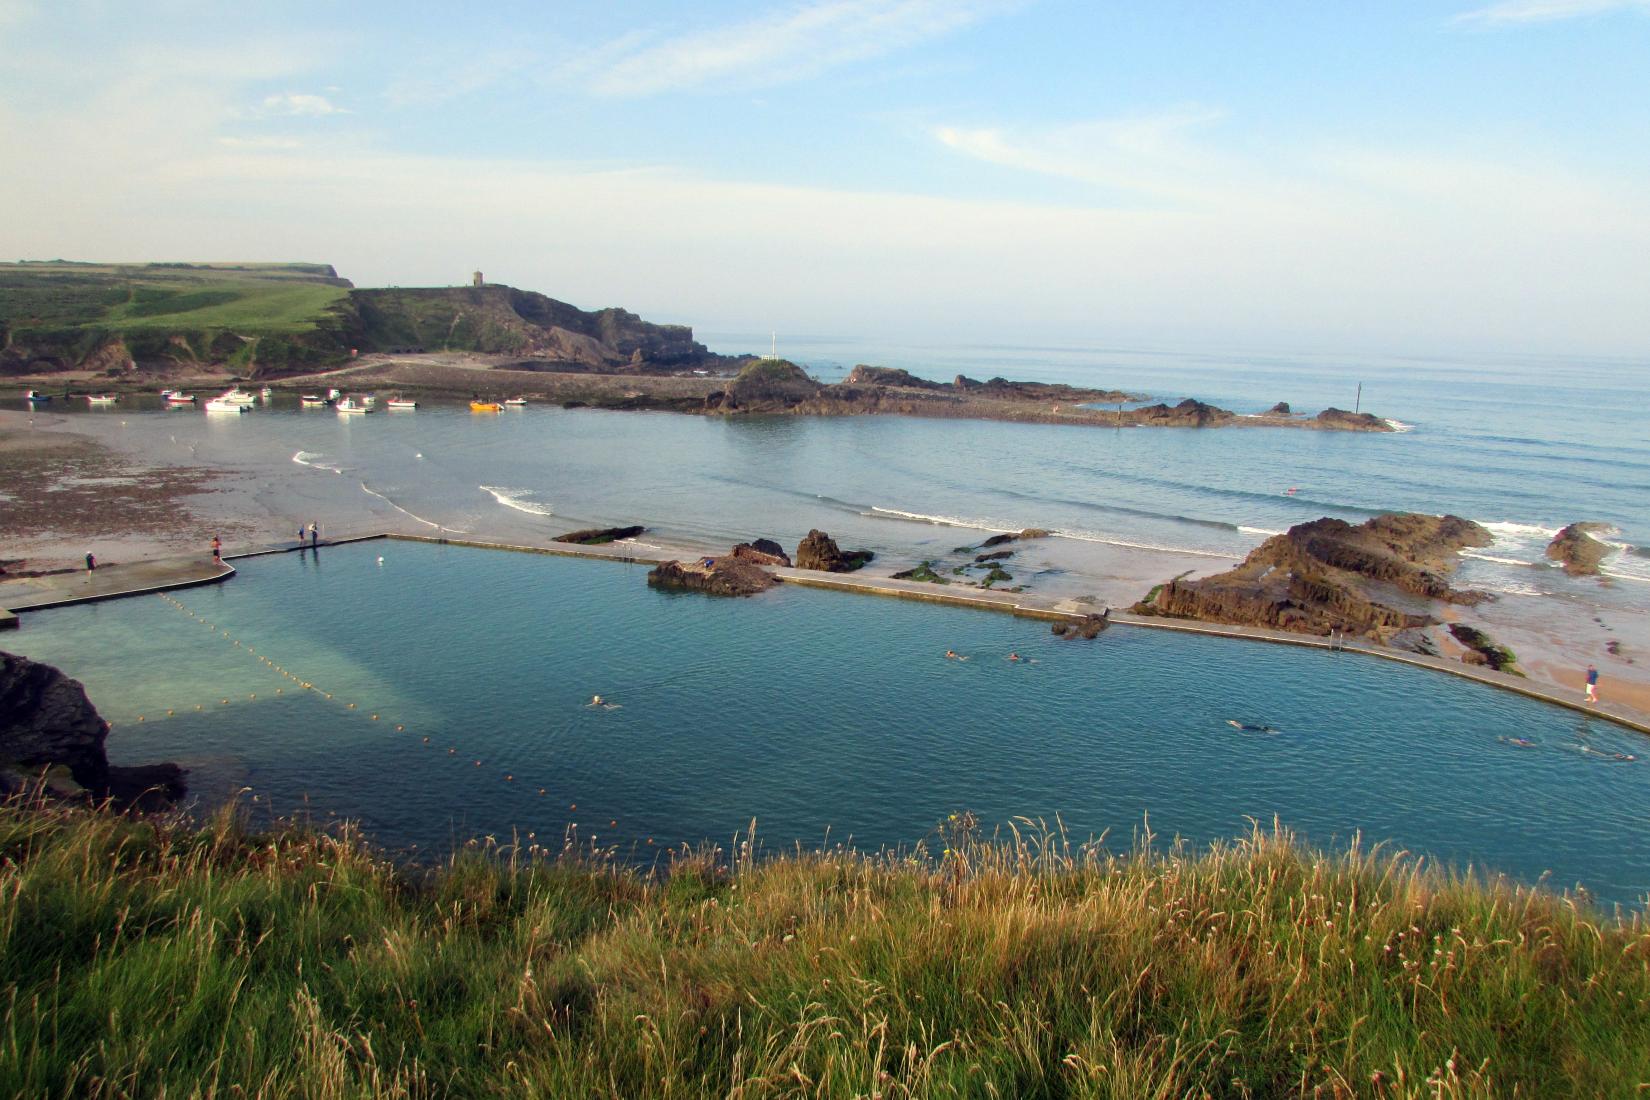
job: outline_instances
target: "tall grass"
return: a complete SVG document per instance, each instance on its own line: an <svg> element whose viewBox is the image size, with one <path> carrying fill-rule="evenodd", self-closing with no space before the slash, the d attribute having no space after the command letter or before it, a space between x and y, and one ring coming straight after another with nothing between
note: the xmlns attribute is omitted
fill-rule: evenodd
<svg viewBox="0 0 1650 1100"><path fill-rule="evenodd" d="M1639 915L1605 917L1546 892L1440 874L1403 857L1356 849L1332 857L1305 851L1276 827L1200 853L1149 846L1118 856L1035 825L983 843L966 816L948 820L933 847L877 857L833 851L760 858L749 836L728 852L682 853L667 875L646 875L561 852L475 844L433 870L391 864L346 830L248 832L230 810L202 827L11 803L0 808L0 1094L36 1096L737 1096L1631 1096L1650 1076L1650 937Z"/></svg>

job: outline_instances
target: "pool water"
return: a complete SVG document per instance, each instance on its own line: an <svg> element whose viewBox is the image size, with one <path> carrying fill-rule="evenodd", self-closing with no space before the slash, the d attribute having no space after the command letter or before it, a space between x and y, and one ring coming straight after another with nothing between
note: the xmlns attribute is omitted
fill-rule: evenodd
<svg viewBox="0 0 1650 1100"><path fill-rule="evenodd" d="M1204 843L1277 818L1319 845L1339 846L1355 833L1434 858L1590 890L1603 900L1640 905L1650 890L1650 769L1642 737L1607 723L1455 678L1358 656L1117 627L1091 642L1059 640L1041 622L985 612L783 586L753 600L724 600L651 591L639 566L386 540L237 561L238 576L221 585L28 615L5 646L76 676L114 728L108 746L115 763L175 760L190 768L193 792L208 805L246 787L259 808L356 819L385 847L430 852L482 834L560 846L567 830L640 860L680 843L728 842L754 818L765 848L845 842L866 848L915 844L952 810L973 810L989 830L1021 817L1060 819L1077 840L1104 834L1124 846L1148 817L1153 833ZM1227 720L1276 727L1272 734L1234 729Z"/></svg>

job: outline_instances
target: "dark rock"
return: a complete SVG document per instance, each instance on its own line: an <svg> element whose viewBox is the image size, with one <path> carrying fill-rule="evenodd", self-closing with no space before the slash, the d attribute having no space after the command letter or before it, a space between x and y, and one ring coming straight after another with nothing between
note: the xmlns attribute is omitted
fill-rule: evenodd
<svg viewBox="0 0 1650 1100"><path fill-rule="evenodd" d="M933 561L924 561L914 568L891 574L893 579L906 579L943 585L947 585L952 582L933 571Z"/></svg>
<svg viewBox="0 0 1650 1100"><path fill-rule="evenodd" d="M946 389L945 384L931 381L914 376L902 369L878 367L864 364L855 366L841 384L846 387L859 386L878 386L932 390Z"/></svg>
<svg viewBox="0 0 1650 1100"><path fill-rule="evenodd" d="M1280 401L1266 411L1269 415L1274 415L1287 416L1292 415L1292 410L1290 404L1284 401Z"/></svg>
<svg viewBox="0 0 1650 1100"><path fill-rule="evenodd" d="M610 543L622 539L633 538L645 532L645 526L632 526L595 529L584 529L555 536L552 541L589 545Z"/></svg>
<svg viewBox="0 0 1650 1100"><path fill-rule="evenodd" d="M1016 533L1005 533L992 536L984 540L980 545L984 547L995 547L1014 541L1049 537L1050 532L1044 529L1034 528L1028 528ZM962 548L961 552L966 552L969 548Z"/></svg>
<svg viewBox="0 0 1650 1100"><path fill-rule="evenodd" d="M1390 432L1394 429L1383 420L1368 413L1356 413L1332 407L1319 413L1314 422L1321 427L1348 430L1379 432Z"/></svg>
<svg viewBox="0 0 1650 1100"><path fill-rule="evenodd" d="M975 564L1008 559L1015 554L1015 550L1003 550L990 553L979 554L974 557Z"/></svg>
<svg viewBox="0 0 1650 1100"><path fill-rule="evenodd" d="M835 572L850 572L861 568L875 558L873 552L863 549L846 552L841 551L835 542L825 532L815 529L809 532L799 545L794 560L798 568Z"/></svg>
<svg viewBox="0 0 1650 1100"><path fill-rule="evenodd" d="M1356 527L1330 517L1298 525L1258 546L1241 565L1225 573L1195 581L1176 579L1160 586L1134 609L1138 612L1319 634L1341 631L1388 641L1399 632L1436 622L1430 615L1392 605L1388 588L1409 596L1471 605L1483 599L1483 594L1452 589L1443 577L1454 568L1461 547L1489 545L1492 537L1478 525L1451 515L1384 514Z"/></svg>
<svg viewBox="0 0 1650 1100"><path fill-rule="evenodd" d="M1486 666L1498 671L1506 671L1522 675L1516 668L1516 654L1508 647L1496 644L1485 632L1461 623L1451 623L1448 628L1449 633L1467 649L1460 660L1465 664Z"/></svg>
<svg viewBox="0 0 1650 1100"><path fill-rule="evenodd" d="M1610 547L1592 535L1609 529L1607 524L1583 522L1571 524L1561 529L1546 548L1545 555L1548 559L1560 562L1565 573L1573 576L1584 575L1598 575L1601 562L1610 551Z"/></svg>
<svg viewBox="0 0 1650 1100"><path fill-rule="evenodd" d="M702 592L711 595L730 596L749 596L772 587L778 583L778 579L753 562L730 557L724 557L692 563L673 561L662 563L649 572L646 583L657 588Z"/></svg>
<svg viewBox="0 0 1650 1100"><path fill-rule="evenodd" d="M790 410L803 403L818 398L825 387L809 377L801 367L784 360L760 360L746 367L718 393L711 395L705 404L708 409L725 412L777 412Z"/></svg>
<svg viewBox="0 0 1650 1100"><path fill-rule="evenodd" d="M109 727L86 696L83 686L54 667L0 651L0 770L10 774L0 785L15 790L19 780L32 783L44 777L46 793L61 797L112 797L117 805L154 808L182 797L185 789L183 769L169 763L128 768L110 767L104 748ZM149 788L159 788L158 796L139 799Z"/></svg>
<svg viewBox="0 0 1650 1100"><path fill-rule="evenodd" d="M1093 639L1109 625L1109 608L1097 614L1088 614L1076 620L1056 622L1052 626L1052 633L1061 637L1076 639Z"/></svg>
<svg viewBox="0 0 1650 1100"><path fill-rule="evenodd" d="M1154 426L1177 426L1200 427L1227 423L1237 419L1234 413L1188 397L1173 407L1161 403L1135 410L1134 417L1136 422Z"/></svg>
<svg viewBox="0 0 1650 1100"><path fill-rule="evenodd" d="M949 388L961 394L1002 400L1069 403L1099 402L1114 403L1132 400L1131 395L1115 390L1102 390L1074 387L1068 385L1017 381L995 377L984 383L958 374Z"/></svg>
<svg viewBox="0 0 1650 1100"><path fill-rule="evenodd" d="M781 566L790 567L792 563L791 558L778 543L772 540L759 538L749 543L742 543L734 546L731 553L732 557L753 562L759 565Z"/></svg>

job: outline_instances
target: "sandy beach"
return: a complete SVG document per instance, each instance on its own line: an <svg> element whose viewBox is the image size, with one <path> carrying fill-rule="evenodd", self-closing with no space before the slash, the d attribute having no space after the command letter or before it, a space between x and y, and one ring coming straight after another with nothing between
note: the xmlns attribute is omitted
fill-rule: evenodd
<svg viewBox="0 0 1650 1100"><path fill-rule="evenodd" d="M204 550L216 534L230 552L291 545L300 527L313 521L332 538L381 533L442 536L447 531L342 478L324 479L290 462L202 465L183 444L168 452L137 441L124 418L0 410L0 565L13 576L80 568L88 551L104 564L169 557ZM1598 665L1603 697L1650 721L1650 658L1650 623L1632 613L1597 614L1550 599L1508 595L1474 610L1499 641L1512 647L1531 683L1581 697L1586 664ZM1032 588L1037 594L1126 608L1153 584L1184 572L1196 575L1229 569L1238 559L1173 551L1048 540L1037 545L1038 560L1051 574ZM508 512L485 528L463 531L464 538L531 546L550 543L544 527L514 523ZM728 543L685 539L665 541L650 533L640 540L649 549L688 556L725 551ZM865 575L886 576L913 563L892 558L872 564ZM1444 657L1459 657L1460 649L1441 628L1433 633ZM567 517L568 528L579 526L578 517Z"/></svg>

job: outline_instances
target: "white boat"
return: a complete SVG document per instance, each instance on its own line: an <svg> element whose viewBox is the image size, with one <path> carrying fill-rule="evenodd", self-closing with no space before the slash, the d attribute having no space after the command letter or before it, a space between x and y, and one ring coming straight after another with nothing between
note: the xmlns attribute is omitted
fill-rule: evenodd
<svg viewBox="0 0 1650 1100"><path fill-rule="evenodd" d="M260 398L267 400L271 398L273 393L272 388L268 386L263 386L259 393Z"/></svg>
<svg viewBox="0 0 1650 1100"><path fill-rule="evenodd" d="M325 407L331 403L330 399L316 395L307 395L300 395L300 403L301 407Z"/></svg>
<svg viewBox="0 0 1650 1100"><path fill-rule="evenodd" d="M257 404L257 399L254 395L241 390L237 387L220 394L217 400L245 407L251 407Z"/></svg>
<svg viewBox="0 0 1650 1100"><path fill-rule="evenodd" d="M525 407L528 401L523 397L514 397L505 400L503 403L506 407Z"/></svg>
<svg viewBox="0 0 1650 1100"><path fill-rule="evenodd" d="M415 409L419 406L417 401L400 397L395 397L387 400L386 405L388 409Z"/></svg>
<svg viewBox="0 0 1650 1100"><path fill-rule="evenodd" d="M165 394L164 399L168 405L191 405L195 404L197 400L194 395L184 393L180 391L170 391Z"/></svg>
<svg viewBox="0 0 1650 1100"><path fill-rule="evenodd" d="M52 398L48 395L41 394L37 391L31 389L27 391L24 396L26 401L32 404L41 404L50 402Z"/></svg>
<svg viewBox="0 0 1650 1100"><path fill-rule="evenodd" d="M372 409L376 407L377 401L376 395L372 394L368 394L360 397L360 403L367 409Z"/></svg>
<svg viewBox="0 0 1650 1100"><path fill-rule="evenodd" d="M246 405L221 396L207 401L204 407L207 412L225 412L239 414L244 414L250 410Z"/></svg>
<svg viewBox="0 0 1650 1100"><path fill-rule="evenodd" d="M347 396L335 402L335 409L340 415L365 414L374 411L353 396Z"/></svg>
<svg viewBox="0 0 1650 1100"><path fill-rule="evenodd" d="M85 397L89 405L94 407L107 406L112 406L116 404L118 400L118 396L114 394L90 394Z"/></svg>

